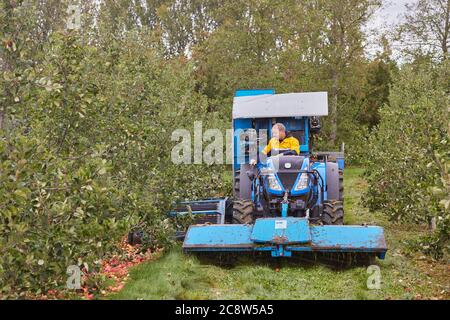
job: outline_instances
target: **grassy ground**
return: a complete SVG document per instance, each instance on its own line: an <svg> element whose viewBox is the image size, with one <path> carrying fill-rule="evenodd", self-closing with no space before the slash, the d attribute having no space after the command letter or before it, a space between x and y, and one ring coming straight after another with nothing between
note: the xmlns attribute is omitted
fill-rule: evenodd
<svg viewBox="0 0 450 320"><path fill-rule="evenodd" d="M384 227L389 250L385 260L377 262L381 271L382 281L380 290L368 290L367 285L368 272L366 267L356 267L338 270L323 264L296 260L276 261L259 260L255 262L248 258L242 258L232 267L221 267L215 263L201 261L195 256L184 255L178 247L155 261L142 264L134 268L130 275L130 280L121 291L110 297L114 299L405 299L450 298L450 274L449 264L435 261L418 253L409 253L404 241L425 233L425 227L400 224L394 225L390 223L380 214L371 214L360 204L360 196L367 186L362 177L362 169L350 168L345 171L345 224L359 224L364 223L380 225Z"/></svg>

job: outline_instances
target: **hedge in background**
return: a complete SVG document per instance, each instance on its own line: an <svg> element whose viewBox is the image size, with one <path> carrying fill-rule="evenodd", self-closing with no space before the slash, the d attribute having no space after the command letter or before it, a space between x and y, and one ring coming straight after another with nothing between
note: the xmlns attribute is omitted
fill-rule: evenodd
<svg viewBox="0 0 450 320"><path fill-rule="evenodd" d="M423 243L424 248L440 257L449 247L449 177L448 173L449 161L449 143L448 90L445 79L447 75L445 66L435 67L428 65L404 66L396 80L389 96L389 104L382 109L380 124L369 140L367 168L369 187L365 197L366 202L371 210L381 209L393 220L404 220L418 222L436 223L437 230L429 240Z"/></svg>
<svg viewBox="0 0 450 320"><path fill-rule="evenodd" d="M22 85L8 128L1 133L0 144L0 295L10 296L22 293L38 294L50 289L63 289L67 280L66 267L75 264L94 272L102 259L117 252L116 243L134 226L139 225L148 235L144 248L170 245L173 228L166 215L173 201L222 194L231 187L223 178L224 166L190 165L174 165L171 160L171 150L175 143L171 141L172 131L181 128L192 132L194 120L203 120L203 128L223 128L229 124L216 113L208 113L208 100L195 90L196 84L190 65L182 61L166 61L140 37L131 33L126 41L112 41L107 50L84 44L76 34L61 34L55 33L46 46L46 56L38 65L16 70L26 84Z"/></svg>

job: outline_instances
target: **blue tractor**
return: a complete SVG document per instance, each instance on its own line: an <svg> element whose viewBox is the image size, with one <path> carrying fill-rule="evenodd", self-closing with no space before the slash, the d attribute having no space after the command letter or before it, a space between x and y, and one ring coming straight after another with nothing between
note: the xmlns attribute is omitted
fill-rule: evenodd
<svg viewBox="0 0 450 320"><path fill-rule="evenodd" d="M343 190L343 179L344 165L343 152L312 152L313 135L320 130L320 117L328 114L327 92L277 94L272 90L238 90L235 95L233 103L233 183L234 191L233 198L215 198L181 203L171 214L176 216L191 213L196 217L196 222L190 226L184 236L183 249L187 252L268 252L273 257L290 257L296 253L331 253L356 254L383 259L387 250L385 241L383 228L376 226L356 226L344 225ZM261 153L271 135L271 128L276 123L282 123L288 132L300 142L299 154L290 150L276 149L266 156Z"/></svg>

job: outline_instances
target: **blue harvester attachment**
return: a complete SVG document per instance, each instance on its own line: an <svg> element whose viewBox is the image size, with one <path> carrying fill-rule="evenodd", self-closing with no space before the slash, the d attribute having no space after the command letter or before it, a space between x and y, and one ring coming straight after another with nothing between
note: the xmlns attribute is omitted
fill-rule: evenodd
<svg viewBox="0 0 450 320"><path fill-rule="evenodd" d="M344 156L343 152L312 152L312 138L321 128L319 117L328 114L327 92L275 94L274 90L240 90L236 92L233 104L233 174L234 200L229 198L209 199L179 203L171 216L194 214L196 224L190 226L187 231L179 231L178 238L184 238L183 249L188 252L269 252L274 257L290 257L296 252L345 253L359 253L384 259L387 250L385 241L383 228L376 226L357 226L343 225L344 219L343 194ZM282 128L291 141L298 139L298 146L293 149L273 149L266 155L261 152L268 142L275 124L277 128Z"/></svg>
<svg viewBox="0 0 450 320"><path fill-rule="evenodd" d="M207 251L215 252L238 251L263 251L270 252L273 257L290 257L293 252L334 252L357 253L373 253L383 260L387 250L384 238L383 228L375 226L311 226L307 218L300 218L289 217L285 218L263 218L257 219L254 225L234 224L200 225L193 225L189 227L183 245L183 250L192 252Z"/></svg>

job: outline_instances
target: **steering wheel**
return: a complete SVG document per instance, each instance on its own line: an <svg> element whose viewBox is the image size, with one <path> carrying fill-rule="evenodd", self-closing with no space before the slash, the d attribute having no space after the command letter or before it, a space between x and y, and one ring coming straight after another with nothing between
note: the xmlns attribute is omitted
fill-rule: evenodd
<svg viewBox="0 0 450 320"><path fill-rule="evenodd" d="M276 156L277 155L298 155L296 151L291 149L273 149L273 150ZM271 154L272 155L273 155L272 151Z"/></svg>

